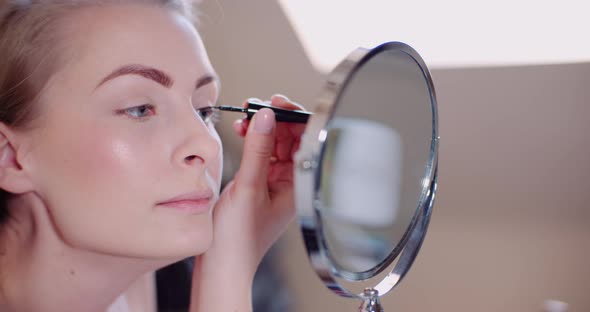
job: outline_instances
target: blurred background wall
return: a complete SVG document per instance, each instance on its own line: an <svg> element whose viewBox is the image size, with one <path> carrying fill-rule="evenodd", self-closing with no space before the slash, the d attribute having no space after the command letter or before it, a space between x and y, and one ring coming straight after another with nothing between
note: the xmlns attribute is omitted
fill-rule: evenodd
<svg viewBox="0 0 590 312"><path fill-rule="evenodd" d="M587 203L590 197L590 111L590 63L509 67L431 69L438 97L441 140L439 166L439 189L427 238L410 273L397 289L384 299L385 309L393 311L542 311L543 301L552 299L568 302L571 311L590 311L590 210ZM237 105L250 96L266 99L275 93L282 93L312 109L325 77L311 65L284 14L275 0L244 1L203 1L200 30L212 61L222 80L221 103ZM359 303L335 296L325 288L310 267L303 248L297 224L293 223L288 232L276 246L274 258L291 296L292 311L354 311ZM226 119L219 127L225 143L226 171L229 175L238 168L241 142L230 133L231 119Z"/></svg>

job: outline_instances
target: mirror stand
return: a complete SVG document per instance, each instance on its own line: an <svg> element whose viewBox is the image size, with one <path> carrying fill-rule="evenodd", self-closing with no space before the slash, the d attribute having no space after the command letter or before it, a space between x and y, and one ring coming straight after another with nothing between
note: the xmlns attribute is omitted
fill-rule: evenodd
<svg viewBox="0 0 590 312"><path fill-rule="evenodd" d="M366 288L363 293L363 302L359 308L358 312L382 312L384 311L381 305L378 291L373 288Z"/></svg>
<svg viewBox="0 0 590 312"><path fill-rule="evenodd" d="M384 312L379 296L384 296L399 284L411 267L420 249L427 231L436 192L439 142L436 98L430 73L421 57L408 45L398 42L388 42L369 50L361 48L354 51L330 73L313 115L309 119L295 158L295 199L303 239L311 265L326 287L339 296L362 300L357 312ZM344 285L362 281L373 285L356 284L353 292Z"/></svg>

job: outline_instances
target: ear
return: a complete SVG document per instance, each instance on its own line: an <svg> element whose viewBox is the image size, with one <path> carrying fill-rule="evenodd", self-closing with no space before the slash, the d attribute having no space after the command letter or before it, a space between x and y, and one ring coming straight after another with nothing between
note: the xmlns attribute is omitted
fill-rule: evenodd
<svg viewBox="0 0 590 312"><path fill-rule="evenodd" d="M21 165L18 160L18 147L20 142L18 142L16 133L3 123L0 123L0 188L11 193L20 194L33 190L33 184L28 175Z"/></svg>

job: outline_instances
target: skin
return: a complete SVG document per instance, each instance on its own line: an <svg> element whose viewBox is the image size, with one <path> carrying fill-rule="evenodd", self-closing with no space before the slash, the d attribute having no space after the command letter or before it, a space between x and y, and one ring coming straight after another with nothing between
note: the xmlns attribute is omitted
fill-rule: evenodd
<svg viewBox="0 0 590 312"><path fill-rule="evenodd" d="M216 103L219 87L215 75L198 33L186 19L166 9L138 4L84 8L67 16L62 28L68 38L67 63L53 75L40 97L37 118L30 129L17 131L0 123L0 187L18 195L8 204L13 216L0 237L3 253L0 259L1 311L104 311L119 296L137 297L138 289L147 289L144 284L153 282L149 274L160 267L192 255L198 255L193 278L191 311L249 311L251 281L263 256L293 217L292 156L298 145L303 126L275 123L272 111L265 109L255 115L253 122L237 121L233 130L245 139L242 165L235 178L220 195L221 160L221 142L212 123L204 121L197 109ZM158 203L194 191L203 196L203 211L189 212L164 206ZM157 69L170 77L170 84L138 73L114 74L120 67L130 65ZM153 307L153 298L148 295L130 305L130 311L148 311ZM283 108L302 109L282 96L273 96L271 104Z"/></svg>

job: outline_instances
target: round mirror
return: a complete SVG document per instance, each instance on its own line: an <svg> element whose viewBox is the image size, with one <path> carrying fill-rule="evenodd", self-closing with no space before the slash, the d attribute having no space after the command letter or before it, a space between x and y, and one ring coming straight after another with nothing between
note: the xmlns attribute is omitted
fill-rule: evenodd
<svg viewBox="0 0 590 312"><path fill-rule="evenodd" d="M437 149L438 143L436 103L431 77L422 59L411 47L399 42L390 42L370 50L358 48L330 74L313 116L309 120L300 149L296 156L296 201L305 243L312 263L318 274L332 290L344 296L366 296L351 293L336 280L361 281L374 277L397 260L395 267L374 289L380 296L394 287L409 268L422 242L428 223L436 186Z"/></svg>

